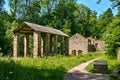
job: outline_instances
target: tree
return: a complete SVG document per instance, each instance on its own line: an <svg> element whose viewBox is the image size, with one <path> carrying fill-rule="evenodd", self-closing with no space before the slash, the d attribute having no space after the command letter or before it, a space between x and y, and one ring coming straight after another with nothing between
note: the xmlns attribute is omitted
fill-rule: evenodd
<svg viewBox="0 0 120 80"><path fill-rule="evenodd" d="M3 55L1 53L5 52L5 45L6 41L5 38L5 34L7 26L5 25L7 18L8 20L8 15L6 11L5 11L3 7L5 2L3 1L5 0L1 0L0 3L0 55Z"/></svg>
<svg viewBox="0 0 120 80"><path fill-rule="evenodd" d="M110 0L113 4L112 3L112 7L119 7L120 9L120 0Z"/></svg>
<svg viewBox="0 0 120 80"><path fill-rule="evenodd" d="M15 20L16 18L19 22L26 21L37 23L39 23L40 9L41 11L40 1L36 0L20 0L22 1L18 0L9 0L10 11L11 15L14 19Z"/></svg>
<svg viewBox="0 0 120 80"><path fill-rule="evenodd" d="M3 8L4 3L5 5L5 1L4 0L0 0L0 12Z"/></svg>
<svg viewBox="0 0 120 80"><path fill-rule="evenodd" d="M111 5L114 9L114 7L118 7L120 10L120 0L108 0L112 2L112 5ZM95 3L99 4L102 0L99 0Z"/></svg>
<svg viewBox="0 0 120 80"><path fill-rule="evenodd" d="M17 28L18 26L18 22L14 20L11 24L9 21L5 21L7 22L6 25L7 26L4 38L5 42L4 45L5 45L4 49L4 51L5 49L4 54L12 55L13 49L13 30Z"/></svg>
<svg viewBox="0 0 120 80"><path fill-rule="evenodd" d="M75 26L73 28L74 31L72 32L75 33L77 32L87 37L91 35L91 30L90 32L91 28L92 26L93 28L93 23L95 25L96 16L96 12L89 9L89 8L82 4L80 4L77 10L77 11L74 12L75 19L74 24L75 22Z"/></svg>
<svg viewBox="0 0 120 80"><path fill-rule="evenodd" d="M113 56L116 56L116 51L118 47L119 49L120 45L120 30L119 32L120 28L120 22L119 17L116 16L108 26L106 29L106 31L104 33L103 38L105 41L106 45L106 49L109 54Z"/></svg>
<svg viewBox="0 0 120 80"><path fill-rule="evenodd" d="M41 20L43 24L43 25L47 25L47 26L55 28L61 30L66 33L70 35L71 35L71 29L73 22L73 17L74 19L73 14L75 10L76 10L77 6L76 2L73 0L69 1L71 0L60 0L60 1L55 7L51 13L47 14L47 13L41 16Z"/></svg>
<svg viewBox="0 0 120 80"><path fill-rule="evenodd" d="M99 16L97 22L96 20L96 25L92 28L95 28L91 30L94 30L93 33L94 36L96 36L96 38L102 38L103 33L106 31L106 28L111 21L112 23L113 16L111 8L108 8L104 13Z"/></svg>

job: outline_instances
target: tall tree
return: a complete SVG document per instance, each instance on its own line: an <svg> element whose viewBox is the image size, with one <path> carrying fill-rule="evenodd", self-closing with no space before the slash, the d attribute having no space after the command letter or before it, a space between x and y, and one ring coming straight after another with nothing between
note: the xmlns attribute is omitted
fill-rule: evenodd
<svg viewBox="0 0 120 80"><path fill-rule="evenodd" d="M49 13L47 13L41 16L43 17L41 17L43 25L47 25L47 26L51 27L51 26L57 29L59 29L63 31L68 34L70 34L71 30L71 26L73 22L73 12L76 10L77 6L76 2L73 0L60 0L58 4L57 2L57 4L51 13L47 14Z"/></svg>
<svg viewBox="0 0 120 80"><path fill-rule="evenodd" d="M8 15L6 11L5 11L3 7L5 2L4 0L0 0L0 53L1 53L5 52L5 46L6 42L5 38L5 34L7 26L5 25L7 21L8 17ZM2 54L0 54L0 55L1 55Z"/></svg>
<svg viewBox="0 0 120 80"><path fill-rule="evenodd" d="M118 17L115 17L112 21L108 26L105 32L104 33L103 38L105 41L106 45L106 49L109 54L113 56L116 56L116 51L118 47L119 49L120 45L120 30L119 32L120 28L120 21Z"/></svg>
<svg viewBox="0 0 120 80"><path fill-rule="evenodd" d="M5 5L5 1L4 0L0 0L0 12L3 8L4 3Z"/></svg>
<svg viewBox="0 0 120 80"><path fill-rule="evenodd" d="M97 23L95 27L96 27L96 31L95 34L96 32L96 37L101 38L102 37L102 33L104 33L105 32L107 27L110 22L112 22L113 16L113 14L111 8L108 8L104 13L99 16Z"/></svg>
<svg viewBox="0 0 120 80"><path fill-rule="evenodd" d="M114 7L118 7L119 10L120 8L120 0L108 0L112 2L112 5L111 5L114 9ZM96 4L97 3L98 4L103 0L97 0Z"/></svg>
<svg viewBox="0 0 120 80"><path fill-rule="evenodd" d="M74 32L73 30L72 34L73 33L77 32L87 37L90 36L90 30L89 30L93 25L94 21L95 23L96 16L96 12L93 11L89 9L89 8L82 4L80 4L78 8L75 12L74 14L75 18L75 27L73 27Z"/></svg>
<svg viewBox="0 0 120 80"><path fill-rule="evenodd" d="M18 20L20 21L24 21L37 22L35 23L39 22L39 18L41 6L40 5L40 1L36 0L20 0L22 1L18 0L9 0L10 10L12 17L13 17Z"/></svg>

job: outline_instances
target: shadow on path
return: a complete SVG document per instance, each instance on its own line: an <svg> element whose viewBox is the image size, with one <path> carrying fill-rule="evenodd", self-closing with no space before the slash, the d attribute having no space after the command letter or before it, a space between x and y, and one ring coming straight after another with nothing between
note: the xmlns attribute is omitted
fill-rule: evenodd
<svg viewBox="0 0 120 80"><path fill-rule="evenodd" d="M108 76L109 75L105 74L91 73L86 71L85 68L88 64L97 59L93 59L93 60L83 63L75 67L70 70L64 75L64 79L62 80L108 80Z"/></svg>
<svg viewBox="0 0 120 80"><path fill-rule="evenodd" d="M78 73L69 73L65 74L64 80L107 80L107 75L105 74L101 74L87 73L80 72Z"/></svg>

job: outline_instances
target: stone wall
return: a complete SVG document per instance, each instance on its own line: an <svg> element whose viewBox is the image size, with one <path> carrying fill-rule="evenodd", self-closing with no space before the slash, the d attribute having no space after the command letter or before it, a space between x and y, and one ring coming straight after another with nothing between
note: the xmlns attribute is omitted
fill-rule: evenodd
<svg viewBox="0 0 120 80"><path fill-rule="evenodd" d="M71 53L78 55L80 53L88 53L88 40L84 37L78 34L77 34L73 35L73 36L69 38L69 54L73 54Z"/></svg>
<svg viewBox="0 0 120 80"><path fill-rule="evenodd" d="M95 38L94 43L94 45L97 51L103 51L104 49L105 44L104 41L100 40L96 40Z"/></svg>
<svg viewBox="0 0 120 80"><path fill-rule="evenodd" d="M103 41L91 38L86 38L83 36L77 33L76 34L69 38L69 54L72 54L77 55L81 53L85 53L97 51L103 51L104 49L104 42Z"/></svg>
<svg viewBox="0 0 120 80"><path fill-rule="evenodd" d="M108 63L106 61L100 60L95 60L93 65L94 69L94 72L97 73L104 73L104 74L108 73Z"/></svg>

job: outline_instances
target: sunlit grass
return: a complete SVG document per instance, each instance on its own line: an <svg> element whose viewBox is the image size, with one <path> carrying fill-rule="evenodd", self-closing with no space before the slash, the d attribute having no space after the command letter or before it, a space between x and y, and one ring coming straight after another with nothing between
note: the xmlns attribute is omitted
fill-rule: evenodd
<svg viewBox="0 0 120 80"><path fill-rule="evenodd" d="M88 54L83 54L76 56L72 56L74 55L68 56L58 55L46 58L36 58L38 59L30 58L1 58L0 61L0 80L63 80L64 75L68 70L77 65L83 62L85 62L92 59L96 58L101 54L95 53L92 53Z"/></svg>
<svg viewBox="0 0 120 80"><path fill-rule="evenodd" d="M108 65L109 74L110 73L114 71L112 70L115 70L119 68L119 63L117 59L118 58L111 57L107 55L103 54L101 56L100 54L99 60L103 60L107 61ZM89 64L86 68L88 71L93 72L93 62Z"/></svg>

